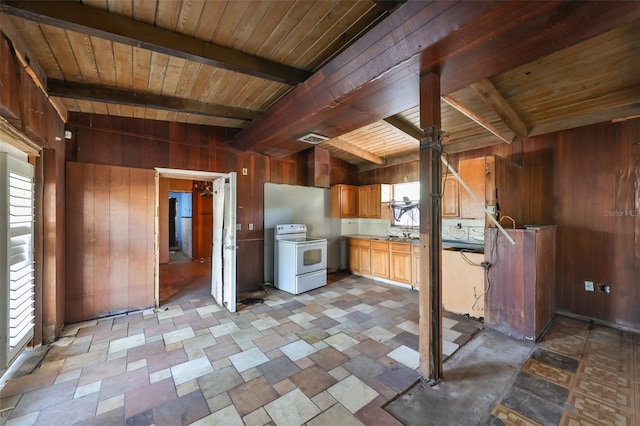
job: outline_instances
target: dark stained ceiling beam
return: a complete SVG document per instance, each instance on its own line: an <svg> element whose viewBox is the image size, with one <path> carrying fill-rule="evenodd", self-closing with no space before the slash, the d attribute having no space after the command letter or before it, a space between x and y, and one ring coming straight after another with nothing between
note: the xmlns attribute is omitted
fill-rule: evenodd
<svg viewBox="0 0 640 426"><path fill-rule="evenodd" d="M398 130L414 139L418 144L424 136L424 132L416 126L397 115L396 115L385 118L384 121L388 124L395 129Z"/></svg>
<svg viewBox="0 0 640 426"><path fill-rule="evenodd" d="M495 87L489 79L483 79L475 83L471 84L471 87L482 100L488 106L495 112L515 135L521 138L526 137L528 132L527 126Z"/></svg>
<svg viewBox="0 0 640 426"><path fill-rule="evenodd" d="M124 105L202 115L214 117L220 117L250 121L260 116L262 112L240 108L206 103L187 99L147 93L135 92L101 86L53 79L49 79L46 84L49 96Z"/></svg>
<svg viewBox="0 0 640 426"><path fill-rule="evenodd" d="M102 38L112 41L161 53L277 82L294 85L306 80L311 74L306 71L244 53L236 50L206 42L181 34L130 19L124 16L87 6L75 1L15 1L3 0L0 4L0 12L43 24Z"/></svg>
<svg viewBox="0 0 640 426"><path fill-rule="evenodd" d="M624 2L484 1L477 2L408 2L397 8L394 12L306 81L295 88L272 108L237 135L236 144L240 149L268 153L272 147L290 145L292 154L297 147L291 143L297 135L314 130L331 137L336 137L413 107L417 104L418 76L426 72L440 72L442 94L446 95L485 78L489 78L613 29L640 19L640 9L634 1ZM345 111L357 111L359 115L345 123Z"/></svg>

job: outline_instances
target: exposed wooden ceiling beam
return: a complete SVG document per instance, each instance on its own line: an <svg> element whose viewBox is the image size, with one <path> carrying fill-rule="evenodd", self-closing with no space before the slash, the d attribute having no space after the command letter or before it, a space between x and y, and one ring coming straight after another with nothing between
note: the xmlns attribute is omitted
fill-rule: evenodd
<svg viewBox="0 0 640 426"><path fill-rule="evenodd" d="M376 164L384 164L385 160L381 157L371 152L361 148L338 137L327 140L319 145L330 145Z"/></svg>
<svg viewBox="0 0 640 426"><path fill-rule="evenodd" d="M495 112L515 135L522 138L526 137L528 130L526 125L505 99L502 96L489 79L483 79L475 83L471 84L471 87L484 102L488 106Z"/></svg>
<svg viewBox="0 0 640 426"><path fill-rule="evenodd" d="M383 121L392 127L394 130L399 131L408 136L418 145L420 141L424 136L423 131L416 126L397 115L396 115L385 118Z"/></svg>
<svg viewBox="0 0 640 426"><path fill-rule="evenodd" d="M441 98L448 104L458 111L490 132L506 143L510 144L513 138L508 138L510 137L504 135L497 129L492 125L474 113L466 107L454 99L450 96L442 96Z"/></svg>
<svg viewBox="0 0 640 426"><path fill-rule="evenodd" d="M135 92L102 86L52 79L48 79L47 84L48 96L101 102L172 111L216 117L230 118L250 121L260 116L261 111L250 110L241 108L205 103L187 99L147 93Z"/></svg>
<svg viewBox="0 0 640 426"><path fill-rule="evenodd" d="M46 78L46 74L41 66L36 60L31 48L7 16L0 12L0 27L3 36L7 38L17 58L26 72L37 87L41 90L63 121L67 121L68 112L62 102L49 98L45 87L47 82Z"/></svg>
<svg viewBox="0 0 640 426"><path fill-rule="evenodd" d="M634 2L560 2L549 1L529 2L510 1L494 2L416 2L408 1L310 78L287 94L271 109L240 132L236 138L237 148L270 154L274 147L289 146L289 154L300 148L290 141L312 128L330 137L336 137L413 107L417 104L418 82L420 73L441 71L442 94L450 94L483 78L492 77L618 27L640 19L640 10ZM357 113L347 115L346 111Z"/></svg>
<svg viewBox="0 0 640 426"><path fill-rule="evenodd" d="M0 4L0 11L8 14L32 21L137 47L225 69L291 85L295 85L307 79L311 74L306 71L244 53L236 50L206 42L181 34L130 19L124 16L84 5L74 1L17 1L3 0Z"/></svg>
<svg viewBox="0 0 640 426"><path fill-rule="evenodd" d="M457 142L449 142L446 137L443 146L443 152L451 154L479 149L495 145L500 144L499 140L493 136L488 136L483 138ZM420 154L418 150L417 151L386 158L384 165L372 164L367 164L358 166L358 172L368 171L399 164L402 164L420 160Z"/></svg>

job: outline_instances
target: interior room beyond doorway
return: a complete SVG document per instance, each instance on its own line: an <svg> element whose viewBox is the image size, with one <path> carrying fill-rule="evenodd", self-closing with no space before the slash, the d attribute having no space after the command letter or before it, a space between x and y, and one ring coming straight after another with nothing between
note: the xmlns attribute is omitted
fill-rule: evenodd
<svg viewBox="0 0 640 426"><path fill-rule="evenodd" d="M178 303L211 294L211 266L213 221L212 196L200 188L206 185L199 181L160 177L159 186L160 213L159 224L160 259L159 272L159 303L163 305L169 303Z"/></svg>

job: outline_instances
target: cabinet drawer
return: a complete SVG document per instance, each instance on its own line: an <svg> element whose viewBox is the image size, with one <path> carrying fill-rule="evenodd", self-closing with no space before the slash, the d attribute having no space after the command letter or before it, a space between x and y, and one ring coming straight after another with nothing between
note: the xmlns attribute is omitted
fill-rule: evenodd
<svg viewBox="0 0 640 426"><path fill-rule="evenodd" d="M390 249L391 251L400 252L405 252L410 253L412 244L408 243L390 243Z"/></svg>
<svg viewBox="0 0 640 426"><path fill-rule="evenodd" d="M352 246L367 247L367 248L371 246L371 242L370 240L360 239L351 239L350 241L350 245Z"/></svg>
<svg viewBox="0 0 640 426"><path fill-rule="evenodd" d="M388 250L389 248L389 243L385 241L378 241L375 240L371 241L371 247L372 249L383 250Z"/></svg>

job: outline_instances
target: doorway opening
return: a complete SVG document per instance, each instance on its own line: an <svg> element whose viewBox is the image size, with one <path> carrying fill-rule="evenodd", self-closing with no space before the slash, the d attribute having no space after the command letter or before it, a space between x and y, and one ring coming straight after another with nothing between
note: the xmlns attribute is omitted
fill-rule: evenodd
<svg viewBox="0 0 640 426"><path fill-rule="evenodd" d="M213 228L211 208L202 208L212 203L200 201L200 192L193 190L194 181L187 179L175 179L160 177L160 199L166 201L166 209L161 209L160 213L163 217L165 210L167 223L159 229L161 247L159 271L159 304L164 305L174 303L182 303L194 299L205 297L210 294L211 280L211 237L203 238ZM164 232L168 232L166 238Z"/></svg>
<svg viewBox="0 0 640 426"><path fill-rule="evenodd" d="M235 173L218 173L158 168L156 176L157 199L156 237L156 298L157 304L182 303L212 295L217 303L235 313L236 285L236 243L235 239L236 193Z"/></svg>

